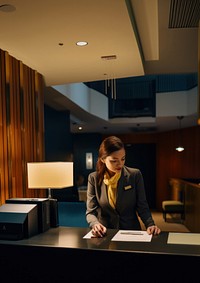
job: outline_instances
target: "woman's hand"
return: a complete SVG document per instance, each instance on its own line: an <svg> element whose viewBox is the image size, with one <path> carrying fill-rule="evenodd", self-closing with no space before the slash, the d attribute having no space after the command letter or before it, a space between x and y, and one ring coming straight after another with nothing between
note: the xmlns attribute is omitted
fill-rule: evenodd
<svg viewBox="0 0 200 283"><path fill-rule="evenodd" d="M157 235L161 232L160 228L159 228L155 225L151 226L150 225L147 229L147 232L150 236L152 234L153 235Z"/></svg>
<svg viewBox="0 0 200 283"><path fill-rule="evenodd" d="M94 237L104 237L106 235L106 231L107 231L106 227L99 223L100 224L95 224L92 228L92 233Z"/></svg>

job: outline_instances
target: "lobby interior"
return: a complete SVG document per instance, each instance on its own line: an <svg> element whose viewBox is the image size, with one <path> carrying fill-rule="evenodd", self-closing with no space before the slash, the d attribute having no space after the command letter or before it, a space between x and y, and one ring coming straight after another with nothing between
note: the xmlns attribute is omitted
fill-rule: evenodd
<svg viewBox="0 0 200 283"><path fill-rule="evenodd" d="M1 137L2 142L0 167L1 171L1 205L8 197L45 197L45 190L28 190L27 185L27 176L26 163L32 161L74 161L74 176L83 175L86 184L88 175L95 167L99 143L106 136L114 134L122 138L128 150L133 150L135 158L129 162L141 167L145 176L149 199L152 209L162 210L162 201L174 197L170 184L170 179L175 178L183 180L196 180L200 179L199 164L200 153L199 148L200 132L198 122L199 115L198 104L198 50L199 46L198 33L198 1L194 2L196 6L196 17L192 18L194 9L188 5L186 13L178 0L139 1L130 0L124 1L61 1L57 6L52 0L47 4L38 0L27 4L23 0L12 1L0 7L1 41ZM136 91L135 102L138 98L150 101L150 113L145 113L145 108L137 108L137 114L132 111L126 116L126 108L130 112L129 97ZM92 170L85 167L85 154L92 151L94 163ZM180 138L180 132L185 150L181 153L175 150ZM124 111L118 114L108 112L115 107ZM87 41L87 46L76 46L77 41ZM154 179L150 180L148 174L149 169L153 170ZM142 91L145 84L150 90L150 94ZM134 146L138 149L140 156L136 158ZM116 105L127 98L128 103ZM182 117L181 128L177 117Z"/></svg>

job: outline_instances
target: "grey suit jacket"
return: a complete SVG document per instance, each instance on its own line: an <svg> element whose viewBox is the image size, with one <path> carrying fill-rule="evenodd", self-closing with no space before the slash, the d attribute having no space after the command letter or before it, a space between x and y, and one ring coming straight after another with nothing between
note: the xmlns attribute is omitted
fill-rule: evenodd
<svg viewBox="0 0 200 283"><path fill-rule="evenodd" d="M91 227L96 223L101 223L106 227L112 229L121 229L140 230L141 228L140 223L138 217L139 216L143 222L146 228L154 224L149 207L147 202L145 193L143 177L139 169L123 166L122 173L118 183L116 205L116 209L112 208L109 203L107 193L107 187L103 181L100 187L97 183L97 172L90 173L88 177L87 196L87 203L86 218L89 225Z"/></svg>

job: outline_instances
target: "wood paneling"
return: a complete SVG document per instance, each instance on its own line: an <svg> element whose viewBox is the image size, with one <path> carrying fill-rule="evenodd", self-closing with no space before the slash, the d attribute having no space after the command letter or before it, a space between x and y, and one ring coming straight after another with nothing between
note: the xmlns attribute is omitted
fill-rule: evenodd
<svg viewBox="0 0 200 283"><path fill-rule="evenodd" d="M44 100L43 96L44 88L44 81L42 75L31 69L18 60L9 55L7 52L0 50L0 204L5 203L5 200L12 197L41 197L45 195L44 190L28 190L27 183L27 162L36 161L44 161Z"/></svg>
<svg viewBox="0 0 200 283"><path fill-rule="evenodd" d="M182 191L182 192L184 196L185 214L184 221L185 226L190 230L190 232L196 233L200 233L200 185L195 183L188 182L184 180L180 179L172 178L171 177L170 182L171 191L174 193Z"/></svg>

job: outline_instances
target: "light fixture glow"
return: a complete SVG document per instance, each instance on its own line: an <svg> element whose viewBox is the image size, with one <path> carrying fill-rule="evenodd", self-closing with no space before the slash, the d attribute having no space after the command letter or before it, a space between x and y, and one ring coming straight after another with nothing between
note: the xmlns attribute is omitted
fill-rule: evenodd
<svg viewBox="0 0 200 283"><path fill-rule="evenodd" d="M179 146L175 149L179 152L185 151L183 150L185 149L181 146Z"/></svg>
<svg viewBox="0 0 200 283"><path fill-rule="evenodd" d="M88 45L88 42L84 41L79 41L75 44L78 46L84 46Z"/></svg>
<svg viewBox="0 0 200 283"><path fill-rule="evenodd" d="M91 153L86 153L86 169L92 169L93 167L93 154Z"/></svg>

